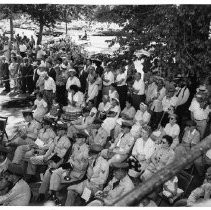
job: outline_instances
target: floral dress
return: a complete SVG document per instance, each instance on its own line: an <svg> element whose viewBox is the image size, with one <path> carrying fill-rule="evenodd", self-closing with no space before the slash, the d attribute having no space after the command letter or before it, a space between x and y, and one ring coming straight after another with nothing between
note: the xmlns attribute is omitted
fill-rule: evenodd
<svg viewBox="0 0 211 210"><path fill-rule="evenodd" d="M36 104L36 108L33 115L36 120L38 121L42 121L43 118L46 112L47 104L44 99L38 100L37 98L34 103L35 106Z"/></svg>

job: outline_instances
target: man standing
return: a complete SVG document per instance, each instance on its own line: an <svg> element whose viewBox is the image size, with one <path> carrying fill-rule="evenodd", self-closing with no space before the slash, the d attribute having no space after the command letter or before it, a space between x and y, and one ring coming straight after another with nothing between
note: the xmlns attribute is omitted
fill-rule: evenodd
<svg viewBox="0 0 211 210"><path fill-rule="evenodd" d="M54 95L55 97L56 90L56 86L55 82L51 76L50 78L47 72L46 72L44 76L44 98L48 105L48 111L50 111L53 101Z"/></svg>
<svg viewBox="0 0 211 210"><path fill-rule="evenodd" d="M2 62L1 71L2 71L3 81L5 87L4 91L7 93L10 92L10 88L9 75L9 65L7 61L6 63L6 57L3 55L1 58Z"/></svg>
<svg viewBox="0 0 211 210"><path fill-rule="evenodd" d="M23 176L24 172L21 166L17 164L10 163L8 166L7 172L8 172L7 180L13 184L13 186L12 188L7 194L0 196L0 205L9 206L26 206L29 204L31 196L31 191L29 185L23 180Z"/></svg>

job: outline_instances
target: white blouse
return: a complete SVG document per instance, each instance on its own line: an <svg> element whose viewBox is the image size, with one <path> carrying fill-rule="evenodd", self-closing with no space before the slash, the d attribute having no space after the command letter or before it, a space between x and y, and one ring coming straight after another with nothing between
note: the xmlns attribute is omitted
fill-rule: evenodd
<svg viewBox="0 0 211 210"><path fill-rule="evenodd" d="M145 159L149 159L151 157L155 150L155 144L152 140L151 138L148 138L145 144L144 143L143 139L142 138L138 138L135 143L132 151L132 155L136 156L137 155L144 155L145 157Z"/></svg>
<svg viewBox="0 0 211 210"><path fill-rule="evenodd" d="M143 80L141 78L139 81L135 80L133 86L133 87L135 90L139 90L138 91L137 95L144 95L145 91L145 84Z"/></svg>

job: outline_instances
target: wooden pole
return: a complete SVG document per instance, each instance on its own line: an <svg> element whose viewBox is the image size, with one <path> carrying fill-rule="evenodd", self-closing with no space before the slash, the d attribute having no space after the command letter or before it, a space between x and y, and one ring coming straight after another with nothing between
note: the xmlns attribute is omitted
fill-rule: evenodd
<svg viewBox="0 0 211 210"><path fill-rule="evenodd" d="M211 135L207 137L198 144L192 148L190 152L180 156L171 164L170 164L165 168L159 171L155 174L148 180L146 182L142 183L132 190L120 198L115 201L111 206L135 206L139 204L142 199L159 187L174 176L184 168L207 151L207 150L211 148Z"/></svg>

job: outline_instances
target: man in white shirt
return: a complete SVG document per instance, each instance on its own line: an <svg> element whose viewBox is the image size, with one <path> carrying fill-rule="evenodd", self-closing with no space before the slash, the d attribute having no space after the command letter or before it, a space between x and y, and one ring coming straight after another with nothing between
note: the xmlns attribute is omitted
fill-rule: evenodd
<svg viewBox="0 0 211 210"><path fill-rule="evenodd" d="M40 44L37 48L37 52L36 56L37 60L42 60L43 58L46 54L46 52L42 50L42 46Z"/></svg>
<svg viewBox="0 0 211 210"><path fill-rule="evenodd" d="M56 86L55 82L51 76L50 78L48 74L46 71L44 78L44 98L48 105L48 111L50 111L53 101L53 99L55 96L56 90Z"/></svg>
<svg viewBox="0 0 211 210"><path fill-rule="evenodd" d="M184 114L185 114L186 111L187 113L188 107L188 102L187 104L190 94L189 87L188 89L187 84L185 80L183 80L179 82L178 89L175 95L177 98L177 102L176 107L177 105L176 112L178 116L179 123L182 122Z"/></svg>
<svg viewBox="0 0 211 210"><path fill-rule="evenodd" d="M108 157L109 159L108 161L111 166L114 163L120 163L125 160L128 156L134 144L134 138L130 132L131 125L130 127L130 125L125 123L126 124L122 124L122 131L108 149L104 149L101 153L102 156L104 157Z"/></svg>
<svg viewBox="0 0 211 210"><path fill-rule="evenodd" d="M113 72L109 69L110 68L106 66L105 69L104 67L105 73L103 75L103 95L108 95L109 89L111 84L114 83L114 76Z"/></svg>
<svg viewBox="0 0 211 210"><path fill-rule="evenodd" d="M209 111L209 106L207 106L203 107L202 104L204 102L202 96L202 95L197 94L195 98L194 97L189 108L190 113L191 111L191 116L192 120L196 122L197 126L198 131L199 129L201 140L204 136L205 130L207 126L207 123L209 118L209 114L210 110Z"/></svg>
<svg viewBox="0 0 211 210"><path fill-rule="evenodd" d="M26 46L22 41L21 44L19 46L20 51L20 55L23 57L21 58L26 57L26 53L27 47Z"/></svg>
<svg viewBox="0 0 211 210"><path fill-rule="evenodd" d="M75 69L69 69L68 71L69 77L66 83L66 90L69 91L69 87L72 85L77 85L80 89L81 85L80 80L75 76L76 72Z"/></svg>
<svg viewBox="0 0 211 210"><path fill-rule="evenodd" d="M121 110L123 110L125 106L127 97L127 90L128 90L126 82L127 78L127 69L126 71L125 67L121 67L118 72L116 77L115 82L117 86L116 89L119 95L119 98Z"/></svg>
<svg viewBox="0 0 211 210"><path fill-rule="evenodd" d="M162 105L164 113L161 123L162 128L163 126L164 128L168 121L168 118L169 114L173 113L175 108L176 108L177 102L177 97L175 96L175 92L176 90L174 86L175 85L169 85L169 87L167 87L166 92L167 90L166 95L162 100Z"/></svg>
<svg viewBox="0 0 211 210"><path fill-rule="evenodd" d="M86 102L91 101L89 100L94 100L94 104L96 105L96 103L98 92L98 86L95 81L96 78L95 77L91 75L92 76L88 77L89 81L88 82L88 92Z"/></svg>
<svg viewBox="0 0 211 210"><path fill-rule="evenodd" d="M141 75L138 71L135 76L135 80L132 87L132 93L133 93L132 95L133 105L136 110L138 109L141 102L144 102L145 98L145 84L142 77L141 76Z"/></svg>

